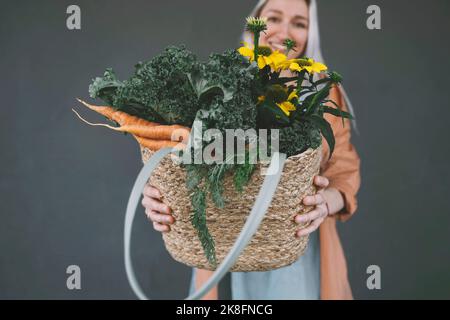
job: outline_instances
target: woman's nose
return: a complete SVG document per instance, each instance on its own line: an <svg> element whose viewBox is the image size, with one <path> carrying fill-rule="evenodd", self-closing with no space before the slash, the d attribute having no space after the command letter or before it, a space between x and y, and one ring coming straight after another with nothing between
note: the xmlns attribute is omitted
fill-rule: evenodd
<svg viewBox="0 0 450 320"><path fill-rule="evenodd" d="M278 38L284 41L285 40L289 38L289 23L282 23L278 24L274 33L275 34L276 34Z"/></svg>

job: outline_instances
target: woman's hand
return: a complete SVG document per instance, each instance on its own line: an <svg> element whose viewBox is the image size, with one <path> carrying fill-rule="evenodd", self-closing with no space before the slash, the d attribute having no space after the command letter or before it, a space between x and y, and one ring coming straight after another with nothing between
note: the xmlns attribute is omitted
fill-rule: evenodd
<svg viewBox="0 0 450 320"><path fill-rule="evenodd" d="M307 235L311 233L316 230L330 213L329 212L327 202L325 195L325 189L328 185L329 181L326 177L320 176L315 176L313 182L317 189L317 194L310 196L306 196L303 200L303 205L314 206L316 207L311 211L306 214L298 215L294 218L296 223L310 223L307 226L298 230L296 236L299 237Z"/></svg>
<svg viewBox="0 0 450 320"><path fill-rule="evenodd" d="M143 191L142 205L144 206L146 215L153 223L154 229L161 232L167 232L171 230L169 224L174 223L175 219L171 214L170 216L171 209L161 201L161 195L159 190L147 183ZM197 290L206 282L213 273L212 271L200 269L197 269L197 273L195 286ZM208 293L202 297L202 300L218 300L218 287L216 284Z"/></svg>
<svg viewBox="0 0 450 320"><path fill-rule="evenodd" d="M166 232L170 231L170 224L173 224L175 220L171 214L171 209L161 201L161 195L159 190L147 183L143 191L143 198L141 202L145 209L145 212L148 218L153 222L153 226L155 230L162 232Z"/></svg>

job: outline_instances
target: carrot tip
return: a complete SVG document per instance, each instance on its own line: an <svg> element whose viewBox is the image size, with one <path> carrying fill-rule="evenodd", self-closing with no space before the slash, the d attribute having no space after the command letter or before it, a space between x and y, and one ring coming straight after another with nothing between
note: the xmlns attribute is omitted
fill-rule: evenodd
<svg viewBox="0 0 450 320"><path fill-rule="evenodd" d="M90 107L90 105L86 102L78 98L76 98L79 102L88 107Z"/></svg>
<svg viewBox="0 0 450 320"><path fill-rule="evenodd" d="M72 111L76 114L78 118L89 125L94 126L101 126L109 128L114 130L118 130L118 128L115 128L106 124L98 123L92 123L88 121L81 117L79 113L75 110L72 107Z"/></svg>

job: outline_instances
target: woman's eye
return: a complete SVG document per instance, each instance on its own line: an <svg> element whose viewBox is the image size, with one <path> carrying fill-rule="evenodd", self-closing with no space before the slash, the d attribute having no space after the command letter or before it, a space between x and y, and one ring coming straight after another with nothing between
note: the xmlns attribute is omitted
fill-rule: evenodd
<svg viewBox="0 0 450 320"><path fill-rule="evenodd" d="M282 20L277 17L268 17L267 21L269 22L276 23L280 21L280 20Z"/></svg>
<svg viewBox="0 0 450 320"><path fill-rule="evenodd" d="M299 23L294 23L294 26L297 28L302 28L302 29L306 28L306 24L301 22L297 22Z"/></svg>

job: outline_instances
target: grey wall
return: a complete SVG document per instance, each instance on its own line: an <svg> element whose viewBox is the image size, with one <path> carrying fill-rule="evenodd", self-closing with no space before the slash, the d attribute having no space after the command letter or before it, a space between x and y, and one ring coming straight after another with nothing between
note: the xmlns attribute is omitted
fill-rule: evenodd
<svg viewBox="0 0 450 320"><path fill-rule="evenodd" d="M127 199L135 178L141 166L137 144L129 137L98 128L88 127L76 119L70 109L77 105L75 97L88 98L87 87L93 77L101 74L106 67L113 67L122 78L128 76L135 62L151 58L167 45L184 43L204 59L210 53L237 46L243 20L255 1L120 1L116 0L76 1L1 1L0 8L0 251L0 298L133 299L134 295L128 285L123 264L122 226ZM450 116L448 83L449 47L448 39L450 4L447 0L419 1L319 0L323 48L328 65L344 74L346 87L355 105L360 135L352 137L362 160L362 185L359 195L359 210L350 221L340 226L355 297L367 299L396 298L450 298L449 214L450 210L448 197L450 176L447 120ZM154 231L140 210L133 238L133 256L139 280L153 298L183 298L187 292L190 269L173 261L165 251L160 235ZM382 31L369 31L365 26L367 5L376 3L382 7ZM82 11L82 31L68 31L65 25L67 5L79 4ZM66 267L72 264L80 265L82 272L82 291L69 291L66 287ZM380 265L382 272L382 290L369 291L366 287L366 267L373 264ZM89 112L89 120L104 120Z"/></svg>

